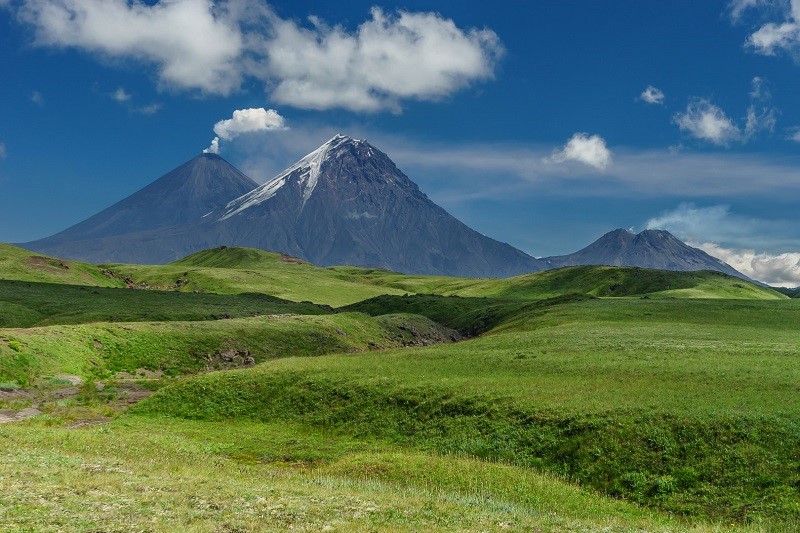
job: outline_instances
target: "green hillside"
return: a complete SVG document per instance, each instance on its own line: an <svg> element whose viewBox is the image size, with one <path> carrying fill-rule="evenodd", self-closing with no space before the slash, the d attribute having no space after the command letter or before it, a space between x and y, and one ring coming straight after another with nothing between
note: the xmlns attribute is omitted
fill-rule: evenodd
<svg viewBox="0 0 800 533"><path fill-rule="evenodd" d="M1 456L0 530L55 530L256 531L260 530L489 531L791 531L800 528L800 332L800 300L714 272L685 273L611 267L572 267L506 279L466 279L403 275L383 270L348 267L320 268L280 254L241 248L209 249L169 265L88 265L37 257L18 248L3 246L0 282L0 439L11 452ZM25 407L43 413L27 422L1 423ZM158 391L128 410L128 392ZM79 388L64 385L63 374L81 376L87 382Z"/></svg>
<svg viewBox="0 0 800 533"><path fill-rule="evenodd" d="M800 517L800 464L795 450L800 449L800 401L795 391L800 380L800 333L791 325L800 322L800 308L796 301L620 300L585 300L549 307L511 321L492 334L453 345L363 355L275 360L256 369L206 375L169 386L136 408L137 412L202 420L255 419L266 422L289 421L383 440L398 445L545 469L601 491L679 514L740 521L767 519L796 524ZM256 401L260 397L271 397L268 403ZM232 404L231 391L238 391Z"/></svg>
<svg viewBox="0 0 800 533"><path fill-rule="evenodd" d="M336 306L344 305L382 294L402 294L402 290L374 286L344 279L328 269L322 268L282 254L247 248L223 247L198 252L172 264L155 266L133 265L105 265L121 277L128 277L139 286L164 290L195 291L228 294L247 292L259 292L294 301L308 301Z"/></svg>
<svg viewBox="0 0 800 533"><path fill-rule="evenodd" d="M334 315L317 316L285 314L223 320L209 322L105 323L14 329L0 329L0 382L14 382L24 386L35 384L42 377L66 373L89 379L107 379L117 372L135 372L138 368L175 375L219 368L242 366L244 357L240 356L229 362L222 358L222 352L251 355L257 363L273 358L304 356L394 348L410 345L452 341L451 332L421 317L405 315L393 315L371 318L359 313L342 313Z"/></svg>
<svg viewBox="0 0 800 533"><path fill-rule="evenodd" d="M64 260L42 256L30 251L11 245L0 243L0 280L11 280L111 287L125 286L123 282L103 275L101 267L76 261Z"/></svg>
<svg viewBox="0 0 800 533"><path fill-rule="evenodd" d="M774 289L779 292L788 296L791 298L800 298L800 287L796 288L787 288L782 287Z"/></svg>
<svg viewBox="0 0 800 533"><path fill-rule="evenodd" d="M676 297L702 298L781 299L785 297L774 290L749 283L728 275L711 271L683 272L665 271L628 267L590 266L577 266L544 271L506 279L468 279L428 276L410 276L382 270L347 267L336 267L332 269L345 279L409 292L418 293L511 299L542 299L572 293L603 297L649 295Z"/></svg>
<svg viewBox="0 0 800 533"><path fill-rule="evenodd" d="M309 303L297 303L258 293L230 294L203 294L97 287L48 283L41 283L0 280L0 327L24 327L55 324L73 324L104 321L110 322L186 320L207 320L281 313L320 314L330 313L332 309Z"/></svg>
<svg viewBox="0 0 800 533"><path fill-rule="evenodd" d="M257 292L289 300L341 306L351 304L380 295L414 293L527 300L548 298L573 293L604 297L645 295L676 298L775 299L786 298L785 294L712 271L675 272L623 267L586 266L570 267L506 279L471 279L397 274L386 270L351 267L322 268L283 254L248 248L222 247L201 251L168 265L94 265L41 257L16 247L0 244L0 279L120 287L125 286L152 290L230 294Z"/></svg>

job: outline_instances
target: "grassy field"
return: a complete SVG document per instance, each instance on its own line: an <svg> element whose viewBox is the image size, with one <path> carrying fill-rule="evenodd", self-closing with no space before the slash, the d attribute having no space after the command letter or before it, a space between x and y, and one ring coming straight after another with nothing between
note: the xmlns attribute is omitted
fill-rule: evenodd
<svg viewBox="0 0 800 533"><path fill-rule="evenodd" d="M102 269L96 265L41 256L33 252L7 244L0 243L0 280L10 280L110 287L124 286L123 281L112 279L102 274Z"/></svg>
<svg viewBox="0 0 800 533"><path fill-rule="evenodd" d="M135 265L105 265L122 277L128 277L140 285L165 290L196 291L226 294L257 292L295 301L308 301L336 306L345 305L382 294L403 294L400 289L377 287L354 280L345 279L329 269L321 268L285 255L253 249L237 248L217 248L196 253L172 264L155 266ZM177 280L181 280L181 287L176 287Z"/></svg>
<svg viewBox="0 0 800 533"><path fill-rule="evenodd" d="M800 323L798 302L615 299L593 300L550 306L508 321L483 337L454 345L317 359L293 358L274 361L250 370L208 375L175 383L136 408L139 412L204 420L241 419L300 422L355 436L381 438L398 445L537 468L556 473L609 495L619 496L677 514L746 523L767 520L796 527L800 518L800 418L800 333L794 325ZM269 404L254 401L267 395Z"/></svg>
<svg viewBox="0 0 800 533"><path fill-rule="evenodd" d="M709 271L689 272L675 272L626 267L580 266L545 271L506 279L469 279L429 276L410 276L382 270L347 267L335 267L331 269L345 279L413 293L434 294L448 296L481 297L534 300L575 293L601 297L610 297L644 295L679 298L762 299L784 299L785 296L774 290L754 285L721 273Z"/></svg>
<svg viewBox="0 0 800 533"><path fill-rule="evenodd" d="M359 440L296 424L240 421L202 422L125 416L108 425L71 429L48 417L17 425L0 426L0 442L13 445L0 447L0 476L4 484L0 496L0 529L7 531L177 531L479 531L602 531L606 532L729 531L741 528L688 524L662 514L589 492L555 477L523 468L412 451L383 442Z"/></svg>
<svg viewBox="0 0 800 533"><path fill-rule="evenodd" d="M149 290L142 290L0 280L0 327L26 327L56 324L76 324L92 322L167 321L210 320L271 314L329 314L333 309L306 302L298 303L259 293L227 294L183 293Z"/></svg>
<svg viewBox="0 0 800 533"><path fill-rule="evenodd" d="M207 250L167 266L89 265L39 257L11 246L0 252L0 411L34 407L46 413L29 421L0 425L0 530L173 530L200 531L317 530L724 531L796 531L800 520L800 300L713 272L681 273L610 267L574 267L503 280L479 280L403 275L381 270L346 267L320 268L280 254L237 248ZM158 392L127 411L109 399L126 390L115 383L136 375ZM86 379L76 397L45 393L63 382L62 373Z"/></svg>
<svg viewBox="0 0 800 533"><path fill-rule="evenodd" d="M226 365L221 353L228 351L250 354L256 363L275 358L289 356L317 356L322 354L384 349L408 345L448 341L452 339L451 332L422 317L414 315L390 315L374 318L358 313L342 313L334 315L269 315L250 318L188 322L96 323L19 329L0 329L0 382L11 382L26 386L34 385L39 378L65 373L89 379L105 379L117 372L135 372L139 369L163 372L171 376L217 368L241 366L244 357L235 358L239 365Z"/></svg>

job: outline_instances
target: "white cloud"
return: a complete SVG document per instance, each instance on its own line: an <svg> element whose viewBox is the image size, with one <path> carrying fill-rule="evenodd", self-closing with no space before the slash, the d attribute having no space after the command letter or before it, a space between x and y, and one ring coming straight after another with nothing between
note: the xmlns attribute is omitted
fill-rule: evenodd
<svg viewBox="0 0 800 533"><path fill-rule="evenodd" d="M735 249L725 248L712 243L700 243L692 245L725 262L740 272L751 278L773 286L781 286L796 287L800 286L800 252L789 252L777 254L770 254L749 249Z"/></svg>
<svg viewBox="0 0 800 533"><path fill-rule="evenodd" d="M607 147L604 139L598 135L594 135L590 136L585 133L576 133L572 137L562 148L554 151L550 157L551 161L558 163L573 161L582 163L600 170L604 170L612 162L612 153Z"/></svg>
<svg viewBox="0 0 800 533"><path fill-rule="evenodd" d="M222 120L216 123L214 127L214 131L221 139L230 140L241 134L254 132L285 129L285 120L278 112L272 109L266 110L263 108L248 108L234 111L231 119Z"/></svg>
<svg viewBox="0 0 800 533"><path fill-rule="evenodd" d="M38 91L33 91L30 95L30 100L35 104L41 107L45 103L43 95Z"/></svg>
<svg viewBox="0 0 800 533"><path fill-rule="evenodd" d="M214 137L211 142L210 146L202 151L205 153L219 154L219 137Z"/></svg>
<svg viewBox="0 0 800 533"><path fill-rule="evenodd" d="M649 84L641 94L639 98L643 101L649 104L656 104L660 105L664 103L665 98L665 94L659 89Z"/></svg>
<svg viewBox="0 0 800 533"><path fill-rule="evenodd" d="M742 135L739 129L725 113L722 109L705 99L693 99L687 106L685 112L676 114L672 119L682 131L687 132L695 138L705 140L717 145L726 146L733 141L742 140Z"/></svg>
<svg viewBox="0 0 800 533"><path fill-rule="evenodd" d="M6 157L7 153L6 147L4 143L0 142L0 159L2 159Z"/></svg>
<svg viewBox="0 0 800 533"><path fill-rule="evenodd" d="M738 21L747 10L761 10L764 17L777 17L779 21L765 23L747 37L745 46L759 54L773 56L783 51L793 55L796 59L800 59L800 0L734 0L729 4L731 17L734 22Z"/></svg>
<svg viewBox="0 0 800 533"><path fill-rule="evenodd" d="M124 0L28 0L18 10L19 18L34 27L37 45L79 49L104 57L138 60L156 68L161 86L226 95L238 89L247 77L262 81L273 101L305 109L343 108L355 111L399 110L403 99L434 100L444 98L474 82L491 79L503 48L495 32L487 29L460 29L454 22L435 13L415 13L402 10L393 15L373 7L370 18L351 32L340 26L329 26L312 16L308 27L276 16L267 5L256 0L163 0L152 5Z"/></svg>
<svg viewBox="0 0 800 533"><path fill-rule="evenodd" d="M744 132L745 138L749 139L761 131L766 131L773 132L777 121L776 115L777 111L773 108L764 108L758 110L752 105L748 108Z"/></svg>
<svg viewBox="0 0 800 533"><path fill-rule="evenodd" d="M796 130L789 136L787 140L792 140L792 141L800 143L800 128L796 128Z"/></svg>
<svg viewBox="0 0 800 533"><path fill-rule="evenodd" d="M665 229L685 240L695 241L712 240L728 242L740 239L750 233L752 222L738 217L732 217L729 205L717 205L706 207L698 207L692 203L682 203L675 209L664 213L647 221L646 229Z"/></svg>
<svg viewBox="0 0 800 533"><path fill-rule="evenodd" d="M110 96L112 99L118 102L126 102L131 100L132 96L128 93L127 93L123 87L120 87L114 91Z"/></svg>
<svg viewBox="0 0 800 533"><path fill-rule="evenodd" d="M163 105L158 103L149 104L130 108L135 113L146 115L154 115L162 109Z"/></svg>
<svg viewBox="0 0 800 533"><path fill-rule="evenodd" d="M745 11L755 7L766 5L771 0L732 0L729 5L729 10L731 18L735 22L741 18Z"/></svg>
<svg viewBox="0 0 800 533"><path fill-rule="evenodd" d="M771 92L768 87L767 80L759 76L757 76L752 79L751 84L751 91L749 94L750 98L754 100L766 101L771 99Z"/></svg>
<svg viewBox="0 0 800 533"><path fill-rule="evenodd" d="M378 8L372 8L370 18L351 33L338 26L330 28L312 17L313 29L302 28L292 21L276 21L273 34L266 44L266 66L269 76L279 80L271 96L277 102L308 109L324 109L340 107L357 111L398 110L401 99L437 100L475 81L492 78L495 64L504 51L496 34L488 29L462 30L451 20L434 13L413 13L400 10L397 15L388 15Z"/></svg>
<svg viewBox="0 0 800 533"><path fill-rule="evenodd" d="M20 18L34 26L36 44L67 48L72 47L114 58L132 58L156 65L161 83L183 89L197 89L210 93L227 94L239 86L241 79L240 61L244 50L244 38L228 2L216 5L210 0L181 0L163 1L152 5L124 0L28 0L20 9Z"/></svg>

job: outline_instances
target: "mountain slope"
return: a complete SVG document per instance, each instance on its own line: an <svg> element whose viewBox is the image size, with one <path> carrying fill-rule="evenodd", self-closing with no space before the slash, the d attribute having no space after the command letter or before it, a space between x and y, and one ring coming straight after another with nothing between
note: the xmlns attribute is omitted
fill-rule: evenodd
<svg viewBox="0 0 800 533"><path fill-rule="evenodd" d="M338 135L261 187L256 185L217 156L205 155L184 165L126 200L55 236L26 245L55 255L99 262L132 263L167 263L204 249L225 246L245 246L289 254L321 266L344 265L379 267L409 273L454 275L477 277L505 277L542 270L546 264L507 244L486 237L464 225L432 201L380 151L364 141ZM196 202L176 203L164 198L196 198ZM229 187L211 191L220 181ZM226 168L199 172L207 166ZM186 191L181 184L191 183Z"/></svg>
<svg viewBox="0 0 800 533"><path fill-rule="evenodd" d="M430 200L385 154L366 142L338 135L269 182L230 203L217 224L239 245L282 251L320 265L354 265L386 268L402 272L482 277L503 277L541 270L545 264L508 245L482 235L466 226Z"/></svg>
<svg viewBox="0 0 800 533"><path fill-rule="evenodd" d="M553 268L581 265L602 265L639 267L663 270L682 271L712 270L722 272L749 281L753 281L729 265L699 249L688 246L666 231L660 230L645 230L638 234L622 229L617 229L606 234L585 248L572 254L541 258Z"/></svg>
<svg viewBox="0 0 800 533"><path fill-rule="evenodd" d="M222 208L231 200L255 188L257 184L216 154L202 154L171 171L139 191L89 218L61 232L47 238L24 244L26 248L58 256L97 262L116 260L147 260L153 258L153 254L148 254L147 236L156 230L196 223L215 210Z"/></svg>

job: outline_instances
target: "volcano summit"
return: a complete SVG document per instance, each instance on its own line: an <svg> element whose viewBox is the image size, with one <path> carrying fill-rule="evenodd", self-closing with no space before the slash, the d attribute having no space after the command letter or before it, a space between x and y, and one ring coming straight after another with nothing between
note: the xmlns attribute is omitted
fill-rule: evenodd
<svg viewBox="0 0 800 533"><path fill-rule="evenodd" d="M166 263L202 249L223 245L256 247L290 254L319 265L348 265L385 268L406 273L483 277L504 277L541 270L549 265L511 246L485 236L464 225L431 200L385 154L367 142L339 134L260 187L219 156L206 153L177 168L140 191L92 217L51 237L25 244L29 249L68 258L99 262Z"/></svg>

